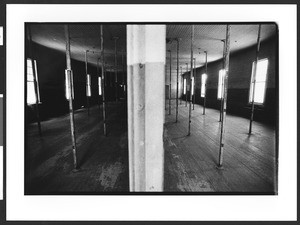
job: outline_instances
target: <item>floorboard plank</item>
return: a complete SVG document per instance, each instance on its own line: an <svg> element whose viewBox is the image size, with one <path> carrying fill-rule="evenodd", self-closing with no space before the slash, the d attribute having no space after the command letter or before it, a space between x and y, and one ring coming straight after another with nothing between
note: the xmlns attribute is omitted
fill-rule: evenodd
<svg viewBox="0 0 300 225"><path fill-rule="evenodd" d="M172 114L168 116L168 111L166 111L165 135L166 169L165 174L166 178L165 189L172 192L180 191L193 192L260 193L273 194L275 190L275 130L261 123L254 121L253 126L253 134L249 135L248 132L249 120L229 114L226 118L225 131L224 164L223 170L218 170L216 166L218 162L220 135L219 111L214 109L206 108L206 115L202 114L202 106L195 104L195 108L192 112L191 135L187 137L189 104L185 108L184 104L179 105L178 123L175 123L175 101L172 99Z"/></svg>
<svg viewBox="0 0 300 225"><path fill-rule="evenodd" d="M85 194L101 193L105 192L122 193L129 191L127 128L126 108L124 102L115 103L110 102L107 108L107 121L108 135L106 138L103 134L102 110L95 106L90 109L90 116L88 117L86 109L80 109L75 111L75 122L78 163L80 167L80 171L76 173L72 173L73 167L71 142L69 116L65 115L42 122L43 136L39 137L35 124L28 124L27 129L25 167L25 194L72 194L76 193Z"/></svg>

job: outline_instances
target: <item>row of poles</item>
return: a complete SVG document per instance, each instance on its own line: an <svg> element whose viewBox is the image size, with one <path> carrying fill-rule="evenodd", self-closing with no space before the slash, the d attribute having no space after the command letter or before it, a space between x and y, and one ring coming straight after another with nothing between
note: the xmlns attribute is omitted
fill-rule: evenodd
<svg viewBox="0 0 300 225"><path fill-rule="evenodd" d="M106 95L105 90L106 78L105 59L105 55L114 55L114 59L115 91L116 101L118 101L118 90L117 57L117 43L118 37L113 37L115 45L115 53L110 53L104 52L104 46L103 25L100 25L100 52L85 50L85 61L86 83L86 89L91 83L91 79L88 73L88 53L100 54L100 58L97 59L97 73L98 79L101 77L101 84L99 81L98 85L101 85L102 103L103 127L103 131L105 136L107 136L107 131L106 108L107 110L106 101ZM70 126L72 143L72 149L74 170L72 171L76 172L79 168L77 160L77 155L76 136L75 131L74 108L73 102L74 98L73 73L71 65L71 56L70 43L69 26L64 24L64 31L66 43L66 70L65 70L67 93L69 97L68 98L70 122ZM37 78L37 72L33 67L33 77L35 97L36 101L35 104L35 108L38 127L39 134L41 137L42 133L41 124L39 110L38 87ZM28 56L31 60L31 64L34 65L34 57L33 53L31 29L30 24L27 27L27 41ZM123 74L122 85L125 95L126 88L124 74L124 55L125 53L121 52L122 60L122 70ZM89 105L89 99L90 95L87 90L86 93L87 109L88 115L90 114ZM99 61L101 61L101 76L99 74ZM100 107L100 97L99 99L99 109Z"/></svg>
<svg viewBox="0 0 300 225"><path fill-rule="evenodd" d="M115 83L114 87L115 89L115 100L117 103L119 99L118 86L119 88L118 75L118 67L117 56L119 55L117 51L117 43L118 37L113 37L113 38L115 45L115 52L113 53L107 53L109 52L103 53L102 59L106 55L113 55L114 57L114 65L113 67ZM85 53L85 63L86 81L87 89L85 90L88 90L88 86L90 83L90 76L88 72L88 53L95 54L102 54L101 50L100 52L88 50L86 50ZM125 75L124 56L125 52L121 52L122 62L122 80L123 94L125 95L126 90L125 79ZM102 63L104 67L100 69L105 71L102 77L103 77L104 81L104 86L107 86L107 79L104 79L105 76L106 78L106 70L105 66L106 64L107 63L103 62ZM86 92L86 96L87 110L89 116L89 100L90 94ZM97 73L99 73L99 61L101 61L101 58L97 58ZM105 92L104 87L101 92Z"/></svg>
<svg viewBox="0 0 300 225"><path fill-rule="evenodd" d="M230 25L226 25L226 38L224 41L223 60L224 73L220 114L221 130L220 139L219 160L218 167L221 168L223 161L224 140L225 128L225 122L227 106L227 99L228 79L229 65L230 43ZM72 145L73 154L74 170L78 170L75 128L74 118L73 97L74 89L72 81L73 79L73 75L71 67L71 57L70 44L69 29L68 25L63 26L65 30L66 46L66 74L68 85L69 103L70 125L71 129ZM103 92L102 96L103 100L102 102L103 106L103 125L104 135L106 136L107 132L106 125L106 106L104 86L105 84L104 57L103 34L103 25L100 26L101 46L101 61L102 59L101 68L101 85ZM39 134L42 134L39 112L38 91L36 76L36 72L33 68L34 85L36 100L35 107L36 105L36 112ZM177 88L176 93L176 123L178 120L178 109L179 63L179 39L177 39L177 80L176 84ZM194 40L194 25L192 25L191 36L191 55L190 90L192 87L192 77L194 77L193 65L195 64L193 56ZM257 42L256 57L254 67L253 83L255 84L256 78L258 56L260 47L260 41L261 25L259 25ZM32 40L30 26L28 26L28 38L29 44L28 52L32 65L34 65L34 59L32 49ZM254 110L254 101L255 85L253 85L251 107L251 114L249 132L251 135ZM190 136L192 101L189 101L189 111L188 134ZM171 62L170 65L170 85L169 114L171 114ZM115 68L116 95L116 101L118 101L117 96L118 96L117 83L117 71ZM117 63L117 56L116 43L118 39L115 37L115 67ZM205 92L203 113L205 116L205 108L206 94ZM205 70L207 75L207 51L206 54L206 61ZM87 65L87 51L86 54L86 73L88 76ZM193 98L191 90L190 91L190 100L194 99ZM89 106L88 99L87 97L88 113L89 115ZM186 105L187 103L187 96L186 98ZM182 74L182 67L181 72Z"/></svg>
<svg viewBox="0 0 300 225"><path fill-rule="evenodd" d="M97 73L99 70L99 62L101 59L101 82L97 85L101 85L102 97L102 104L103 126L103 131L105 136L107 136L107 130L106 109L107 107L105 90L106 78L105 59L105 55L114 55L114 59L115 65L114 64L115 86L115 97L116 97L115 101L118 102L118 84L117 61L117 43L118 37L113 37L115 45L115 53L110 53L104 52L104 44L103 25L100 25L100 38L101 42L100 47L100 52L91 51L87 50L85 53L85 58L86 78L87 78L86 82L87 86L91 83L90 78L88 72L88 60L87 53L89 52L94 54L100 53L101 57L97 59ZM70 46L69 28L66 24L64 28L65 30L66 48L67 70L66 68L68 87L68 92L70 97L73 90L73 84L71 84L72 79L71 75L72 75L71 65ZM74 171L78 171L76 142L74 116L73 102L73 98L69 98L70 125L71 127L72 144L74 165ZM124 94L126 90L125 80L124 75L125 77L124 68L124 53L122 53L122 68L123 76L122 83ZM88 93L86 93L87 98L87 102L88 114L89 116L89 97L90 97ZM98 80L100 77L98 73ZM99 106L100 109L100 103Z"/></svg>
<svg viewBox="0 0 300 225"><path fill-rule="evenodd" d="M181 105L182 98L179 98L179 69L180 67L181 81L182 79L181 83L184 84L183 80L185 79L183 77L182 66L179 66L179 61L180 59L178 53L179 55L179 40L177 43L177 65L176 72L177 70L176 90L176 123L178 120L178 107L179 103ZM169 79L170 77L169 84L169 97L168 101L169 109L169 115L171 115L171 79L172 73L171 62L172 64L171 52L169 49L168 51L170 55L170 72ZM192 108L194 111L195 99L195 95L196 97L195 90L195 79L193 83L193 88L194 92L192 92ZM205 74L207 74L207 51L203 51L205 54ZM204 95L204 100L203 115L205 115L206 95ZM193 58L193 69L191 70L194 70L196 65L196 58ZM187 106L188 98L187 94L185 94L185 106ZM186 63L186 73L188 73L188 63ZM193 79L195 78L195 75L192 75ZM206 90L206 86L205 84L205 88Z"/></svg>
<svg viewBox="0 0 300 225"><path fill-rule="evenodd" d="M219 160L217 168L221 169L223 166L223 154L224 150L225 128L226 117L227 107L228 85L229 66L230 44L230 33L231 25L226 25L226 39L221 41L224 43L223 48L223 71L222 82L220 108L220 117L219 121L221 122L220 135ZM191 27L191 52L190 63L191 67L189 79L190 83L190 95L188 119L188 137L191 133L191 121L192 103L194 110L195 98L195 78L194 69L195 61L193 49L194 49L194 24ZM254 107L255 103L254 100L255 86L257 70L257 65L260 47L261 25L259 23L258 29L258 33L256 49L256 55L254 63L254 70L252 82L254 84L252 90L251 108L251 112L249 130L249 134L253 133L252 132L252 127L254 111ZM178 123L179 82L179 43L180 39L176 38L177 46L176 54L177 58L176 79L176 109L175 122ZM169 49L170 61L169 100L169 115L171 115L171 81L172 67L171 65L172 61L171 52ZM206 101L206 81L204 88L203 105L203 115L205 115ZM207 77L207 51L204 51L205 55L205 73ZM185 106L187 106L187 91L185 94ZM194 93L192 91L192 79L194 79L193 87ZM183 80L182 71L182 67L180 67L181 75ZM186 63L187 67L187 73L188 71L188 63ZM187 90L187 83L185 87ZM180 99L180 105L181 103L181 97ZM184 82L181 83L184 85Z"/></svg>
<svg viewBox="0 0 300 225"><path fill-rule="evenodd" d="M101 85L102 93L102 100L103 112L102 110L103 118L103 131L105 136L107 135L106 118L106 110L105 81L106 79L104 69L105 71L104 64L104 48L103 41L104 43L103 32L103 25L100 25L100 50L101 58L100 56L101 62L101 84L97 85ZM66 45L66 67L67 67L66 71L68 92L69 96L72 96L74 89L72 82L72 78L71 57L70 42L69 29L69 25L64 25ZM76 140L75 129L74 114L73 101L73 97L69 97L69 107L70 121L71 133L72 143L73 157L74 171L76 172L79 168L77 161L77 155ZM85 59L86 81L86 94L88 116L89 114L89 98L91 93L88 91L90 87L88 87L91 83L91 79L88 73L88 66L87 53L89 52L88 49L85 53ZM98 61L97 63L97 72L98 70ZM91 52L94 53L96 52Z"/></svg>

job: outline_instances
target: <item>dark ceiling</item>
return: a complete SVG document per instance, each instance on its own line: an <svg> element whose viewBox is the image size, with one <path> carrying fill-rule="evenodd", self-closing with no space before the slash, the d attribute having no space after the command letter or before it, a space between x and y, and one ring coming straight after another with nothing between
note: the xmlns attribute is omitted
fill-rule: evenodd
<svg viewBox="0 0 300 225"><path fill-rule="evenodd" d="M196 58L196 67L203 66L205 59L204 51L208 51L208 63L222 58L223 50L223 43L221 40L225 39L226 25L220 25L214 24L212 25L195 25L194 57ZM69 24L69 29L71 41L71 58L81 61L85 61L85 50L91 50L96 52L100 50L100 24ZM63 52L65 52L64 24L32 24L31 27L33 41L41 45ZM243 25L235 25L231 25L231 52L241 50L255 45L257 40L258 26L249 24ZM121 68L121 54L126 52L126 25L121 25L105 24L103 29L104 35L104 47L106 53L114 53L115 46L114 37L118 37L117 46L117 50L119 54L118 59L119 68ZM191 32L191 25L180 25L172 24L167 26L167 39L171 40L176 38L180 38L180 65L184 66L186 62L190 62L190 56L191 44L190 40ZM261 34L262 41L272 37L276 34L276 28L275 24L263 24ZM169 41L167 44L167 50L171 50L172 58L172 73L176 73L175 64L176 66L176 41ZM88 57L88 62L96 65L98 59L100 55L97 53L93 54L89 52ZM105 60L107 64L113 66L114 62L114 55L107 55ZM166 53L167 67L170 62L169 57L169 53ZM203 52L199 54L199 49Z"/></svg>

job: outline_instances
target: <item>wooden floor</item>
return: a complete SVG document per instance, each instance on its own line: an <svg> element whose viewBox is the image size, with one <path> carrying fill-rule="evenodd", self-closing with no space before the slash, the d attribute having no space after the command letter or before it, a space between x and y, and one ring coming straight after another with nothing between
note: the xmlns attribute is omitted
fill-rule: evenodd
<svg viewBox="0 0 300 225"><path fill-rule="evenodd" d="M170 193L187 192L224 193L274 193L276 186L275 171L275 130L257 122L253 122L253 135L248 135L249 120L237 116L227 115L226 120L226 132L224 152L224 170L216 169L218 159L220 126L219 119L219 111L212 109L206 109L206 116L202 115L202 106L196 105L192 112L191 135L187 137L188 127L188 110L183 101L179 108L179 121L175 124L175 101L172 101L172 113L168 116L168 107L166 111L166 119L164 139L165 155L165 174L164 191ZM76 110L75 116L78 156L80 171L75 173L73 171L71 142L69 126L69 116L67 115L42 122L43 136L38 135L36 124L28 125L27 130L26 152L25 157L25 194L92 194L125 193L129 192L127 122L126 109L124 103L108 103L108 136L104 138L102 126L102 111L96 106L92 107L89 118L85 109Z"/></svg>
<svg viewBox="0 0 300 225"><path fill-rule="evenodd" d="M166 192L217 192L221 193L225 192L238 193L268 193L272 194L276 192L275 139L275 130L260 123L253 122L253 133L248 136L249 123L248 119L230 115L226 116L225 138L223 170L216 169L218 161L220 134L219 111L212 109L206 109L206 114L202 115L203 107L197 104L192 112L191 135L187 137L188 129L188 115L189 103L186 108L184 100L179 107L179 121L175 124L175 101L172 101L172 108L171 115L168 115L168 104L166 110L166 119L164 140L165 146L165 182L164 187Z"/></svg>
<svg viewBox="0 0 300 225"><path fill-rule="evenodd" d="M72 172L73 168L71 143L69 114L63 116L42 122L43 137L39 137L36 125L32 124L28 126L28 134L26 146L25 172L25 194L74 194L78 193L91 194L114 192L128 192L129 190L127 126L126 112L125 103L109 103L107 107L107 113L108 119L107 126L108 134L106 138L103 134L102 111L97 106L91 107L89 118L85 108L75 111L75 120L78 156L78 162L80 167L80 171L76 173Z"/></svg>

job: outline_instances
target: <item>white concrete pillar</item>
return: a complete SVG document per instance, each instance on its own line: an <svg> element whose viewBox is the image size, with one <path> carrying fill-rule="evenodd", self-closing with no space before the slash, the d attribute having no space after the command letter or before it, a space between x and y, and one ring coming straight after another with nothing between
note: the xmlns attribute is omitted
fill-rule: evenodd
<svg viewBox="0 0 300 225"><path fill-rule="evenodd" d="M163 136L164 111L165 85L166 30L166 25L127 25L127 68L128 74L127 78L128 88L128 129L129 151L129 164L130 186L130 191L163 191L163 169L164 159Z"/></svg>

